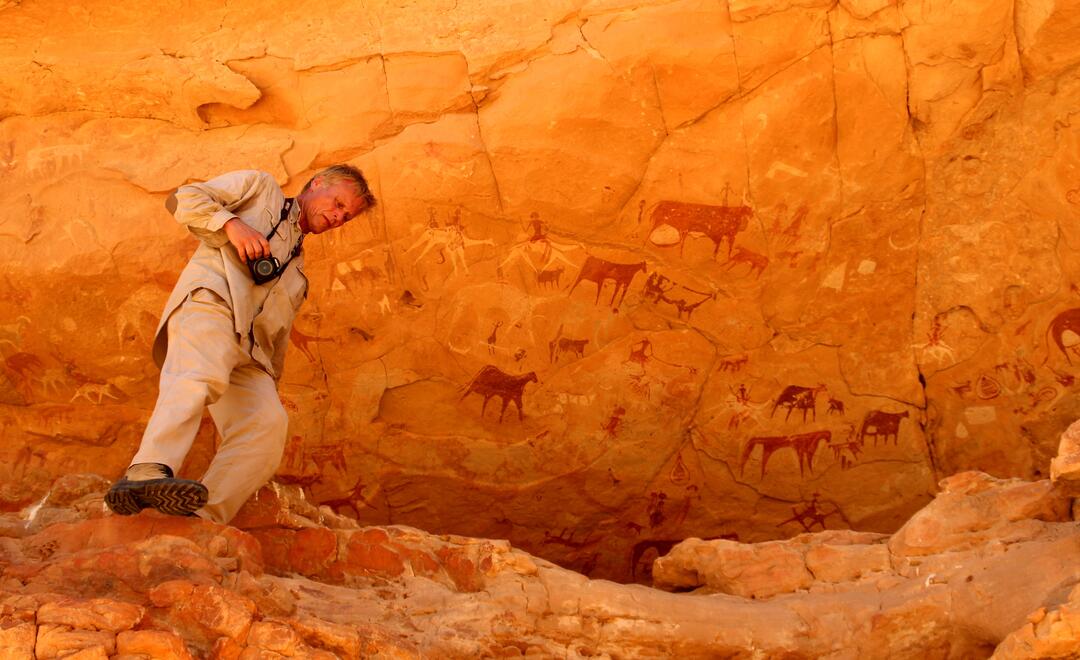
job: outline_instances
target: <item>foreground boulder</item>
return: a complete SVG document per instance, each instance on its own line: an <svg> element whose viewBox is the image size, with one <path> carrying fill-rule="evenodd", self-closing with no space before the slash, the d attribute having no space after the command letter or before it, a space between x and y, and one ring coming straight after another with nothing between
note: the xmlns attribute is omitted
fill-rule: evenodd
<svg viewBox="0 0 1080 660"><path fill-rule="evenodd" d="M906 652L946 657L986 657L1009 635L1010 643L1002 648L1000 657L1045 657L1021 652L1023 633L1009 634L1029 622L1029 614L1055 622L1071 622L1070 593L1080 580L1080 528L1071 520L1071 497L1047 481L999 480L983 473L967 472L942 480L939 496L891 536L843 531L804 534L789 540L754 544L690 539L654 563L655 586L671 590L693 589L695 594L729 594L799 610L817 635L846 638L840 648L854 648L874 658L882 648L894 649L889 657L900 657ZM1064 632L1068 625L1058 625L1053 634L1078 645L1073 650L1080 654L1080 636ZM817 630L817 626L826 627L834 620L832 633Z"/></svg>

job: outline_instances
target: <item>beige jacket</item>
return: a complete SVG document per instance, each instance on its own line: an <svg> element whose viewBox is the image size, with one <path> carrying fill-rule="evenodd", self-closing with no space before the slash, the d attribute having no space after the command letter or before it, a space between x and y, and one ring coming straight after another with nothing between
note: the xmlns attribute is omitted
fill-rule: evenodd
<svg viewBox="0 0 1080 660"><path fill-rule="evenodd" d="M284 193L269 173L249 170L228 173L208 181L181 186L175 193L176 208L173 216L202 242L185 268L167 303L155 336L153 356L159 367L163 364L167 346L167 321L172 312L197 288L211 289L228 302L233 312L236 334L232 337L207 337L207 341L237 340L275 380L281 375L290 329L296 313L306 298L308 282L303 270L303 251L291 261L281 277L261 285L255 285L249 271L227 239L223 226L230 218L237 217L246 224L266 235L278 220L284 204ZM269 240L273 255L284 264L301 235L298 221L299 206L294 204L288 217Z"/></svg>

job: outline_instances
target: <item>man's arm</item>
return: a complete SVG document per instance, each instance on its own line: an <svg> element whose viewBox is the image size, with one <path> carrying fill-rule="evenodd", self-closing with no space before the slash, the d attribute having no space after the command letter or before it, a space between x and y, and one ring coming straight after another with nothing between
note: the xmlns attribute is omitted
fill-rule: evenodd
<svg viewBox="0 0 1080 660"><path fill-rule="evenodd" d="M242 261L270 254L269 244L265 237L241 221L233 212L247 203L266 186L274 182L268 173L251 170L228 173L203 183L193 183L182 186L166 200L166 208L176 219L204 242L213 247L221 247L230 242L235 247Z"/></svg>

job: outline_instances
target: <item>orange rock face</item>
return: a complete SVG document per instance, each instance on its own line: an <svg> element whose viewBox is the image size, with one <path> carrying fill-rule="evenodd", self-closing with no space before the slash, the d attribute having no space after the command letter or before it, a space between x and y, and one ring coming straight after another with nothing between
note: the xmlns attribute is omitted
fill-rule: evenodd
<svg viewBox="0 0 1080 660"><path fill-rule="evenodd" d="M148 343L166 298L194 244L162 208L176 186L238 168L265 169L293 195L319 167L346 160L367 172L380 203L375 213L305 244L312 293L293 330L281 395L291 417L290 441L276 480L304 490L310 503L362 522L497 539L597 577L648 582L654 559L685 538L758 542L826 529L891 534L932 498L940 479L966 469L1035 480L1048 474L1058 434L1080 414L1075 380L1080 376L1080 157L1077 4L1072 0L927 3L901 0L731 1L365 2L316 7L289 2L161 2L149 13L107 2L0 2L0 427L0 511L42 504L29 532L76 524L95 504L91 481L51 483L68 474L119 475L133 453L157 395ZM472 589L483 556L409 554L388 539L305 528L273 506L252 502L246 514L269 559L339 583L361 574L418 571ZM215 431L207 420L183 473L198 478L214 451ZM206 568L195 549L176 541L177 581ZM252 633L291 650L277 627ZM103 547L99 561L109 572L127 569ZM45 642L65 653L65 631L51 631ZM821 553L856 552L840 543ZM0 630L21 640L20 624Z"/></svg>

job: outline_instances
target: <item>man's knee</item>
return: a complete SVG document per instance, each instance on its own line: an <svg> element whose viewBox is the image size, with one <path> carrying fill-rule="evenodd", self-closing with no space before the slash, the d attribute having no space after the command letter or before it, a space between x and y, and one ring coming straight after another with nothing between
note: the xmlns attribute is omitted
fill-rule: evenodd
<svg viewBox="0 0 1080 660"><path fill-rule="evenodd" d="M268 406L260 417L260 424L262 425L261 434L264 440L267 454L276 455L278 459L283 452L286 444L288 424L288 415L282 405Z"/></svg>
<svg viewBox="0 0 1080 660"><path fill-rule="evenodd" d="M283 443L287 432L288 420L288 415L283 406L277 404L272 406L268 406L263 419L268 431L281 438Z"/></svg>
<svg viewBox="0 0 1080 660"><path fill-rule="evenodd" d="M187 402L187 406L198 407L201 415L202 408L215 402L219 399L227 386L227 382L221 380L196 374L187 373L177 374L170 373L164 374L159 385L159 398L163 404L173 409L184 406L181 402Z"/></svg>

